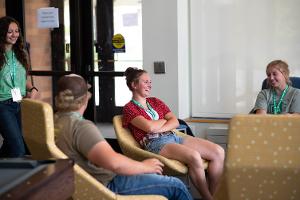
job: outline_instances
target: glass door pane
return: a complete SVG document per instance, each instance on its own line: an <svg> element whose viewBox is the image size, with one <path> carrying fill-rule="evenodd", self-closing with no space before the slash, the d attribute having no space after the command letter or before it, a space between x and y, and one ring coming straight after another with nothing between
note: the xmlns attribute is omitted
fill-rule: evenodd
<svg viewBox="0 0 300 200"><path fill-rule="evenodd" d="M114 66L116 71L125 71L129 67L133 67L142 68L143 59L142 40L142 8L140 0L114 0L114 34L121 34L125 39L125 53L115 53L114 55L115 61ZM115 77L115 102L116 106L124 106L131 98L131 93L128 88L124 77Z"/></svg>
<svg viewBox="0 0 300 200"><path fill-rule="evenodd" d="M93 0L93 21L94 59L95 57L93 70L94 82L94 91L96 111L96 121L101 122L111 122L113 116L122 112L122 108L131 98L131 93L127 87L125 82L124 73L125 69L129 67L135 67L142 68L143 59L142 56L142 25L141 0ZM120 34L125 38L125 52L115 53L113 46L113 35Z"/></svg>

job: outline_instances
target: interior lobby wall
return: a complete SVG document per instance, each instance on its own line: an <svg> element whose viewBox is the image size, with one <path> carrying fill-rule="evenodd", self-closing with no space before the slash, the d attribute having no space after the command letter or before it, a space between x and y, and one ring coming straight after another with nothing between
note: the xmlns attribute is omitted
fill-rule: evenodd
<svg viewBox="0 0 300 200"><path fill-rule="evenodd" d="M6 15L5 10L5 0L0 0L0 17L2 17Z"/></svg>
<svg viewBox="0 0 300 200"><path fill-rule="evenodd" d="M31 65L33 70L52 70L51 51L51 29L42 29L37 27L37 9L45 7L49 7L49 0L26 0L25 7L25 14L26 40L30 45L30 55ZM39 99L48 103L52 104L52 81L50 77L40 76L33 76L34 85L39 89Z"/></svg>

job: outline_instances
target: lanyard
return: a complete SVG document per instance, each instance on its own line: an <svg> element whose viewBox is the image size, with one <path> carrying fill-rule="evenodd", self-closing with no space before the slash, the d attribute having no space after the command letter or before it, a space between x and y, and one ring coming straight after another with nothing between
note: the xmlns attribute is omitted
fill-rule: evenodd
<svg viewBox="0 0 300 200"><path fill-rule="evenodd" d="M8 56L8 64L10 68L10 74L12 82L13 88L15 87L15 83L16 71L16 63L14 57L14 53L13 50L11 54L11 58L10 60Z"/></svg>
<svg viewBox="0 0 300 200"><path fill-rule="evenodd" d="M150 104L146 101L146 103L148 110L144 109L144 107L137 101L133 99L132 98L132 102L136 105L145 110L145 112L152 118L150 119L157 120L159 119L158 113L152 108Z"/></svg>
<svg viewBox="0 0 300 200"><path fill-rule="evenodd" d="M283 98L284 98L286 94L288 89L288 85L287 85L282 93L279 101L277 105L276 104L276 93L274 89L273 92L273 97L272 95L273 99L273 113L276 114L280 114L281 112L281 104L283 100Z"/></svg>

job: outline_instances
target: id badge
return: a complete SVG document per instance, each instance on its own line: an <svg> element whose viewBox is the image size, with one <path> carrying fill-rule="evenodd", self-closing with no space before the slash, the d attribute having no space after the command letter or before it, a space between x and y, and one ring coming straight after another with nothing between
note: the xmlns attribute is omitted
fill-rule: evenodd
<svg viewBox="0 0 300 200"><path fill-rule="evenodd" d="M20 88L14 88L12 89L11 90L11 91L13 102L18 102L22 100L22 96L21 93Z"/></svg>

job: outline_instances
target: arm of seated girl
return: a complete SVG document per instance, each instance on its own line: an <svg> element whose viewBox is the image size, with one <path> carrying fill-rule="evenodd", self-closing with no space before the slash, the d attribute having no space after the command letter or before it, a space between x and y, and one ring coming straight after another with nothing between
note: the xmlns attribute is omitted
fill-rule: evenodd
<svg viewBox="0 0 300 200"><path fill-rule="evenodd" d="M148 133L151 133L158 132L167 121L166 119L153 120L149 120L145 118L142 116L138 116L133 119L132 118L131 124L140 129Z"/></svg>
<svg viewBox="0 0 300 200"><path fill-rule="evenodd" d="M179 125L179 123L177 117L171 112L170 112L166 114L164 118L166 121L167 119L166 123L156 132L163 132L170 131L178 127Z"/></svg>

